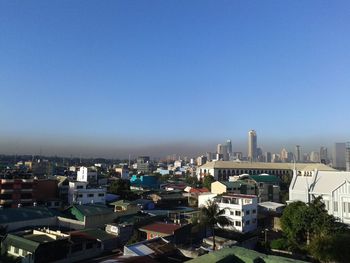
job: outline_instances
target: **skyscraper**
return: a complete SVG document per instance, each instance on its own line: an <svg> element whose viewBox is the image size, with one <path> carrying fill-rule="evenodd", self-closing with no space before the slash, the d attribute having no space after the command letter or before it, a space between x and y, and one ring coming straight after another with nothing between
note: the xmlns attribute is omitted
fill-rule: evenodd
<svg viewBox="0 0 350 263"><path fill-rule="evenodd" d="M256 161L257 157L257 135L255 130L250 130L248 133L248 159L251 161Z"/></svg>
<svg viewBox="0 0 350 263"><path fill-rule="evenodd" d="M295 152L295 162L301 162L301 149L300 145L296 145Z"/></svg>
<svg viewBox="0 0 350 263"><path fill-rule="evenodd" d="M322 146L321 148L320 146L320 162L326 164L328 163L328 151L326 147Z"/></svg>
<svg viewBox="0 0 350 263"><path fill-rule="evenodd" d="M333 167L337 169L344 170L346 167L346 160L345 156L346 152L346 144L344 143L336 143L334 144L333 153L333 159L332 163Z"/></svg>
<svg viewBox="0 0 350 263"><path fill-rule="evenodd" d="M226 142L227 152L229 155L232 155L232 145L231 140L227 140Z"/></svg>

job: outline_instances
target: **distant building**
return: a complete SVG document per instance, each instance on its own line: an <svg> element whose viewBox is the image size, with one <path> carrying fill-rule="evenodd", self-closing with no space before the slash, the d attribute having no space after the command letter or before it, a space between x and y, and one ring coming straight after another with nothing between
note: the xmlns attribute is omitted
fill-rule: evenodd
<svg viewBox="0 0 350 263"><path fill-rule="evenodd" d="M320 161L320 157L319 152L313 151L310 153L310 161L312 162L319 163Z"/></svg>
<svg viewBox="0 0 350 263"><path fill-rule="evenodd" d="M143 173L148 173L152 171L152 167L150 161L150 157L148 156L139 156L137 159L137 171Z"/></svg>
<svg viewBox="0 0 350 263"><path fill-rule="evenodd" d="M248 160L251 161L256 161L257 159L257 135L255 130L252 130L248 132Z"/></svg>
<svg viewBox="0 0 350 263"><path fill-rule="evenodd" d="M0 179L0 205L3 207L13 207L13 208L21 206L31 206L36 201L33 195L35 187L35 179Z"/></svg>
<svg viewBox="0 0 350 263"><path fill-rule="evenodd" d="M90 187L89 188L88 183L84 182L74 181L69 182L68 200L69 204L83 204L98 203L105 204L106 200L106 188L98 187L100 188Z"/></svg>
<svg viewBox="0 0 350 263"><path fill-rule="evenodd" d="M232 144L231 140L227 140L226 142L226 146L227 152L229 155L230 156L231 156L233 152L232 151Z"/></svg>
<svg viewBox="0 0 350 263"><path fill-rule="evenodd" d="M326 164L328 164L329 163L328 152L327 148L322 146L321 148L320 146L320 162Z"/></svg>
<svg viewBox="0 0 350 263"><path fill-rule="evenodd" d="M232 182L216 181L211 184L211 192L217 194L231 193L236 194L245 194L254 195L257 193L257 189L255 184L251 184L246 182L242 180Z"/></svg>
<svg viewBox="0 0 350 263"><path fill-rule="evenodd" d="M346 162L345 158L346 152L346 143L336 143L334 144L333 153L333 160L332 164L334 168L341 170L345 170L346 168Z"/></svg>
<svg viewBox="0 0 350 263"><path fill-rule="evenodd" d="M120 174L120 178L123 179L129 179L129 169L126 167L117 167L116 166L115 171L119 176Z"/></svg>
<svg viewBox="0 0 350 263"><path fill-rule="evenodd" d="M82 182L97 182L97 172L95 168L81 166L77 173L77 181Z"/></svg>
<svg viewBox="0 0 350 263"><path fill-rule="evenodd" d="M295 162L301 162L303 161L301 157L302 156L301 151L301 147L300 145L296 145L295 150Z"/></svg>
<svg viewBox="0 0 350 263"><path fill-rule="evenodd" d="M279 176L286 175L292 176L294 167L294 163L269 163L257 162L253 163L249 162L243 162L221 161L212 161L205 164L197 168L196 172L198 179L202 179L205 175L210 175L214 176L215 180L220 181L228 181L230 176L237 175L247 174L251 175L262 174L266 174ZM322 170L334 170L334 169L326 165L318 163L296 163L295 166L297 170L302 170L306 168Z"/></svg>
<svg viewBox="0 0 350 263"><path fill-rule="evenodd" d="M197 157L197 166L200 166L206 163L207 161L207 157L202 155L202 156Z"/></svg>
<svg viewBox="0 0 350 263"><path fill-rule="evenodd" d="M264 160L265 162L270 163L272 161L272 157L271 152L265 152L264 156Z"/></svg>

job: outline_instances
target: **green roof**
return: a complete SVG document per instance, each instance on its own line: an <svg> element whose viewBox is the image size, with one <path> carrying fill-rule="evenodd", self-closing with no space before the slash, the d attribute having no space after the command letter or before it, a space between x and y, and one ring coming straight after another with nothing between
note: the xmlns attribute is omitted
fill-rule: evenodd
<svg viewBox="0 0 350 263"><path fill-rule="evenodd" d="M59 213L46 207L38 206L34 207L30 207L12 208L4 208L0 209L0 224L4 224L22 221L26 221L45 218L53 217L59 215Z"/></svg>
<svg viewBox="0 0 350 263"><path fill-rule="evenodd" d="M87 204L83 205L73 205L71 208L72 214L76 215L75 214L74 211L78 212L81 215L86 217L87 216L91 216L104 214L108 214L113 213L113 210L104 205L94 204Z"/></svg>
<svg viewBox="0 0 350 263"><path fill-rule="evenodd" d="M251 175L250 177L257 182L266 182L275 183L280 182L280 180L277 176L271 175Z"/></svg>
<svg viewBox="0 0 350 263"><path fill-rule="evenodd" d="M123 200L120 200L110 203L110 205L117 206L126 206L131 205L129 204L133 201Z"/></svg>
<svg viewBox="0 0 350 263"><path fill-rule="evenodd" d="M210 263L214 262L227 263L253 262L261 262L257 260L267 263L300 263L305 262L288 258L281 257L268 255L256 252L257 251L247 249L240 247L234 246L236 247L222 249L218 251L208 253L208 254L201 256L186 262L191 263Z"/></svg>
<svg viewBox="0 0 350 263"><path fill-rule="evenodd" d="M40 244L40 243L27 239L12 234L8 234L2 243L6 246L12 246L34 253Z"/></svg>

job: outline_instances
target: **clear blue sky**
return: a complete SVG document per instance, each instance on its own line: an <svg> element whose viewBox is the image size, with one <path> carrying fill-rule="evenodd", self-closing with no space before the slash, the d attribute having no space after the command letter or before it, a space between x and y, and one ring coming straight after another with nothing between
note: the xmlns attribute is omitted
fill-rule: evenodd
<svg viewBox="0 0 350 263"><path fill-rule="evenodd" d="M97 145L109 147L112 153L116 147L126 151L131 147L154 145L160 149L166 146L170 149L158 151L172 153L178 148L170 146L185 144L195 152L198 147L231 138L234 146L246 143L248 130L256 129L261 143L268 149L275 139L279 146L308 143L315 139L317 145L350 139L350 123L348 119L350 92L350 1L213 1L131 1L87 1L31 1L1 0L0 8L0 152L27 151L47 145L54 145L60 154L66 146L91 145L90 150ZM47 147L47 152L56 151Z"/></svg>

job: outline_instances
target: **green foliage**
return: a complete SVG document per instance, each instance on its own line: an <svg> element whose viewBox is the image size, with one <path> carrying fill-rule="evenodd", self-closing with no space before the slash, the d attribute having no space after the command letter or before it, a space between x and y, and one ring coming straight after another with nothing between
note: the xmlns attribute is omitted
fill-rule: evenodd
<svg viewBox="0 0 350 263"><path fill-rule="evenodd" d="M225 209L220 209L216 201L208 200L206 206L202 207L201 210L201 217L200 222L205 225L210 227L212 231L213 237L213 250L215 250L215 226L218 225L222 227L232 225L232 221L227 217L225 215Z"/></svg>
<svg viewBox="0 0 350 263"><path fill-rule="evenodd" d="M214 177L210 175L206 175L207 176L204 176L202 185L204 185L202 186L208 189L211 190L211 183L213 183L215 181Z"/></svg>
<svg viewBox="0 0 350 263"><path fill-rule="evenodd" d="M186 183L192 187L198 187L199 183L199 181L196 176L190 176L190 175L186 177Z"/></svg>
<svg viewBox="0 0 350 263"><path fill-rule="evenodd" d="M302 202L295 202L287 206L281 219L281 223L282 229L287 238L288 242L293 250L307 250L314 258L324 262L336 261L339 262L350 262L350 253L347 245L350 241L350 234L345 232L345 226L337 221L333 216L328 214L321 197L316 197L309 205Z"/></svg>
<svg viewBox="0 0 350 263"><path fill-rule="evenodd" d="M113 181L109 186L109 190L108 188L109 193L115 194L119 194L124 191L129 191L130 189L130 184L129 180L117 179L119 180Z"/></svg>
<svg viewBox="0 0 350 263"><path fill-rule="evenodd" d="M284 250L288 249L288 241L284 238L280 238L278 239L272 240L270 243L270 248L273 249Z"/></svg>

